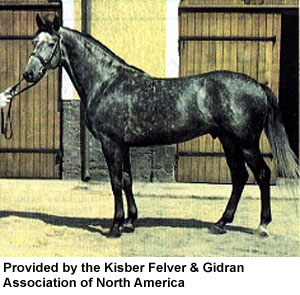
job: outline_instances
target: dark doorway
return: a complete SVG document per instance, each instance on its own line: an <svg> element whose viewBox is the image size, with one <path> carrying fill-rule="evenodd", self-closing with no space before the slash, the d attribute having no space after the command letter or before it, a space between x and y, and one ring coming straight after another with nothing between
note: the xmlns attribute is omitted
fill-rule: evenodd
<svg viewBox="0 0 300 295"><path fill-rule="evenodd" d="M294 13L295 14L282 15L281 53L280 72L279 104L291 146L296 155L299 155L299 28L298 12Z"/></svg>

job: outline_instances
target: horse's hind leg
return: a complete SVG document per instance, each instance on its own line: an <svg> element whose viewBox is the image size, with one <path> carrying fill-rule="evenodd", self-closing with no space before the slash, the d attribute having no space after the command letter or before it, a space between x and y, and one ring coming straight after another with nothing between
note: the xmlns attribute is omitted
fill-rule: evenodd
<svg viewBox="0 0 300 295"><path fill-rule="evenodd" d="M260 152L258 146L258 142L254 147L243 149L244 156L246 161L248 165L252 171L259 186L261 195L261 219L260 224L257 230L257 234L261 236L268 236L267 226L272 220L271 216L270 195L270 181L271 173L269 168L265 162Z"/></svg>
<svg viewBox="0 0 300 295"><path fill-rule="evenodd" d="M130 161L130 157L129 148L126 147L123 152L123 184L123 189L125 193L127 202L127 205L128 215L123 225L121 230L128 233L132 232L135 230L134 223L137 218L137 209L134 198L132 190L132 178Z"/></svg>
<svg viewBox="0 0 300 295"><path fill-rule="evenodd" d="M227 136L220 138L222 144L225 152L227 163L230 169L232 182L232 190L231 195L225 210L221 218L210 230L211 233L218 234L222 234L226 232L225 225L232 222L243 190L248 178L248 173L246 169L243 154L238 144L237 144Z"/></svg>

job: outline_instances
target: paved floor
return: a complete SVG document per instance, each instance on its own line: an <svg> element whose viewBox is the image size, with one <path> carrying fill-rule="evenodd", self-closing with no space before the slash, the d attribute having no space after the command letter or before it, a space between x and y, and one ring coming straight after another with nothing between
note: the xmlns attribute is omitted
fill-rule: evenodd
<svg viewBox="0 0 300 295"><path fill-rule="evenodd" d="M78 181L44 180L12 180L0 179L0 256L299 256L300 227L299 222L299 184L294 185L295 195L288 190L272 187L272 203L273 221L269 227L270 238L262 239L252 233L259 223L260 207L259 192L257 186L253 185L246 187L233 224L228 227L227 234L219 236L210 234L208 229L222 214L231 190L231 185L184 184L172 183L134 183L134 190L139 211L139 219L136 231L132 234L124 234L119 240L106 239L105 234L110 226L113 213L113 200L109 183L85 183Z"/></svg>

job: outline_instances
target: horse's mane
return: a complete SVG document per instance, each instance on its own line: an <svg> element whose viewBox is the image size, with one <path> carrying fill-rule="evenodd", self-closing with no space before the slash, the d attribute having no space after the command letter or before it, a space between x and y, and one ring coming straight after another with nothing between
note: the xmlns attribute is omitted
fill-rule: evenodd
<svg viewBox="0 0 300 295"><path fill-rule="evenodd" d="M144 71L134 66L127 64L125 60L124 60L118 56L107 47L99 41L90 35L85 33L80 32L76 30L73 30L69 28L66 28L69 30L87 39L92 42L95 46L99 47L108 54L121 63L133 69L142 73L146 73Z"/></svg>

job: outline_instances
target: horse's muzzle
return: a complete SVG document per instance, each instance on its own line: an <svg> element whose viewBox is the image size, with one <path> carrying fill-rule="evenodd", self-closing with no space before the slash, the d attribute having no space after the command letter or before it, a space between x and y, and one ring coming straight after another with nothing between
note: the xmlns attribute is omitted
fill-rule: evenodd
<svg viewBox="0 0 300 295"><path fill-rule="evenodd" d="M29 70L30 71L24 71L23 74L24 79L28 82L33 82L34 78L34 76L33 71Z"/></svg>
<svg viewBox="0 0 300 295"><path fill-rule="evenodd" d="M25 69L23 73L23 76L26 81L30 83L36 83L43 77L46 72L46 70L43 66L43 68L35 74L32 70L27 70Z"/></svg>

